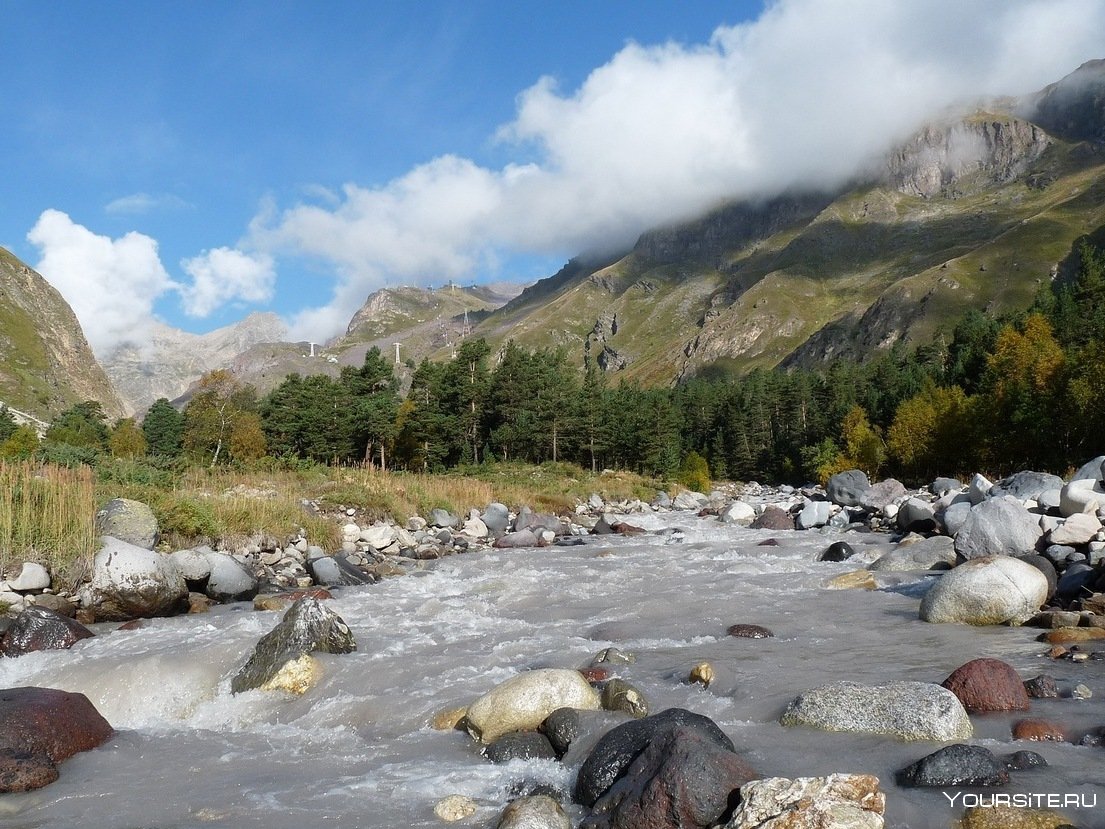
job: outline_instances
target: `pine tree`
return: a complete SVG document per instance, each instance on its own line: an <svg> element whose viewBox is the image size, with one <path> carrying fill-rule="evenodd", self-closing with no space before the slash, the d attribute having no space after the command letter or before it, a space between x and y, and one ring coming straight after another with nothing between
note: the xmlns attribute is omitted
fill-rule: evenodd
<svg viewBox="0 0 1105 829"><path fill-rule="evenodd" d="M142 432L146 442L147 450L150 454L168 457L177 457L181 450L184 427L184 415L172 406L168 399L163 397L150 406L142 422Z"/></svg>

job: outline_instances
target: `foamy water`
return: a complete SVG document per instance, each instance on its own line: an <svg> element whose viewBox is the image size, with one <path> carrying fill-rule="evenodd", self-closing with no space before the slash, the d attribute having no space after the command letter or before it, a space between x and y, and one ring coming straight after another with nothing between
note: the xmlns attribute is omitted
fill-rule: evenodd
<svg viewBox="0 0 1105 829"><path fill-rule="evenodd" d="M840 679L874 684L899 679L939 682L963 662L986 655L1010 662L1025 678L1049 672L1067 689L1081 682L1093 691L1091 700L1034 700L1031 714L1086 728L1105 724L1105 662L1051 662L1034 639L1039 630L926 624L917 619L918 604L931 576L879 573L879 591L825 590L824 582L859 565L814 561L827 544L844 537L869 561L887 548L885 536L749 531L688 514L668 513L628 518L654 531L679 525L683 534L589 539L585 546L484 552L446 558L413 575L338 592L330 605L354 631L359 650L349 655L322 655L323 680L302 698L257 691L231 696L228 682L280 614L255 612L249 604L226 606L204 615L155 620L140 631L103 631L69 650L0 661L1 686L37 685L84 692L119 732L109 744L62 763L60 781L36 792L0 797L0 827L150 829L205 827L441 827L432 806L450 793L472 797L481 809L461 826L491 826L517 786L539 782L570 791L581 757L570 754L566 764L538 761L490 765L460 731L434 732L427 724L438 710L464 705L518 671L540 667L581 667L607 645L633 652L638 660L618 672L642 691L655 711L678 705L712 717L764 777L866 772L878 775L888 796L887 827L947 827L963 812L939 791L898 789L892 773L941 746L784 728L776 721L789 700L808 688ZM1066 810L1080 827L1105 827L1105 750L1065 744L1012 743L1009 726L1023 714L974 716L975 740L1000 755L1027 747L1046 757L1049 768L1017 773L1003 792L1073 794L1099 802L1099 808ZM752 641L726 636L729 624L765 624L777 637ZM684 681L693 664L710 660L717 675L709 690ZM781 546L755 546L770 536Z"/></svg>

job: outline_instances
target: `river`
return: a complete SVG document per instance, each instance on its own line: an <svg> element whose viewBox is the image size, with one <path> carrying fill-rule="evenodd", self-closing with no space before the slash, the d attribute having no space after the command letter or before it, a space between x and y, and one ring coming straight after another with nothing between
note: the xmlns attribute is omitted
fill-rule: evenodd
<svg viewBox="0 0 1105 829"><path fill-rule="evenodd" d="M300 698L259 690L231 696L228 682L279 618L244 603L219 607L206 614L154 620L134 632L98 625L98 636L65 650L0 661L1 687L35 685L84 692L119 733L108 744L62 763L60 780L42 790L0 797L0 826L24 829L146 829L354 827L443 827L432 806L450 793L474 798L480 811L459 826L494 826L499 810L519 786L541 782L569 792L581 758L490 765L461 731L434 731L428 723L439 710L464 705L518 671L540 667L580 667L611 644L637 656L620 674L643 692L654 712L677 705L712 717L731 738L740 753L765 776L808 776L861 771L878 775L887 794L887 827L946 828L964 811L939 790L898 789L893 773L940 746L782 727L776 721L788 702L805 689L840 679L872 684L900 679L940 683L954 668L976 657L996 657L1011 663L1024 678L1050 672L1064 689L1084 683L1092 699L1034 700L1031 714L1087 728L1105 724L1105 661L1052 662L1030 628L979 628L921 623L917 617L919 599L932 576L880 573L878 590L826 590L825 581L858 565L815 561L830 542L845 537L867 561L889 547L885 535L752 531L683 512L628 517L653 532L646 536L589 538L586 546L476 552L442 559L411 575L338 591L330 605L351 626L359 648L353 655L324 655L321 683ZM1048 768L1017 773L1003 792L1072 795L1099 807L1066 810L1081 829L1105 826L1105 750L1066 744L1012 743L1009 728L1023 714L974 716L975 741L1000 755L1027 747L1045 756ZM766 625L776 637L754 640L725 635L734 622ZM709 689L684 681L693 664L711 661L717 677ZM779 546L757 546L769 537Z"/></svg>

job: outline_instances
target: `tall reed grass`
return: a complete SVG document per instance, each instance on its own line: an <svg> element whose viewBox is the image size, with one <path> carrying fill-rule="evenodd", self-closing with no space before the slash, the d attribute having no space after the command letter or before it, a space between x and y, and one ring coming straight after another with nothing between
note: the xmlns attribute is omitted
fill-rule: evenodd
<svg viewBox="0 0 1105 829"><path fill-rule="evenodd" d="M97 540L94 526L95 504L93 473L88 467L67 468L30 462L0 462L0 563L6 571L15 562L35 560L47 565L57 573L83 565L95 550Z"/></svg>

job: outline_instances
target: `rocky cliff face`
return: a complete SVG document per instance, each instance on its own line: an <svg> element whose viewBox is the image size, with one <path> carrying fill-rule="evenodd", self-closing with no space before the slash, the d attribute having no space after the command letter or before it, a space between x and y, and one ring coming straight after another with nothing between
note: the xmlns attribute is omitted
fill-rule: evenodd
<svg viewBox="0 0 1105 829"><path fill-rule="evenodd" d="M1043 153L1052 141L1042 127L1014 117L979 113L971 117L948 124L928 126L890 156L887 162L887 180L891 186L903 193L929 198L936 196L955 197L978 191L992 184L1005 184L1021 176Z"/></svg>
<svg viewBox="0 0 1105 829"><path fill-rule="evenodd" d="M92 352L75 315L58 291L48 284L45 279L6 250L0 248L0 402L45 421L75 404L88 400L98 401L110 420L125 416L124 406Z"/></svg>
<svg viewBox="0 0 1105 829"><path fill-rule="evenodd" d="M203 374L214 369L225 368L235 357L261 343L277 342L286 338L286 327L277 315L269 313L253 313L238 323L201 335L182 331L163 324L155 324L152 340L146 345L125 344L115 349L104 362L104 367L123 400L128 413L142 417L153 402L162 397L172 400L180 396Z"/></svg>
<svg viewBox="0 0 1105 829"><path fill-rule="evenodd" d="M1019 111L1055 135L1069 140L1105 143L1105 60L1094 60L1084 64L1074 72L1022 103Z"/></svg>

